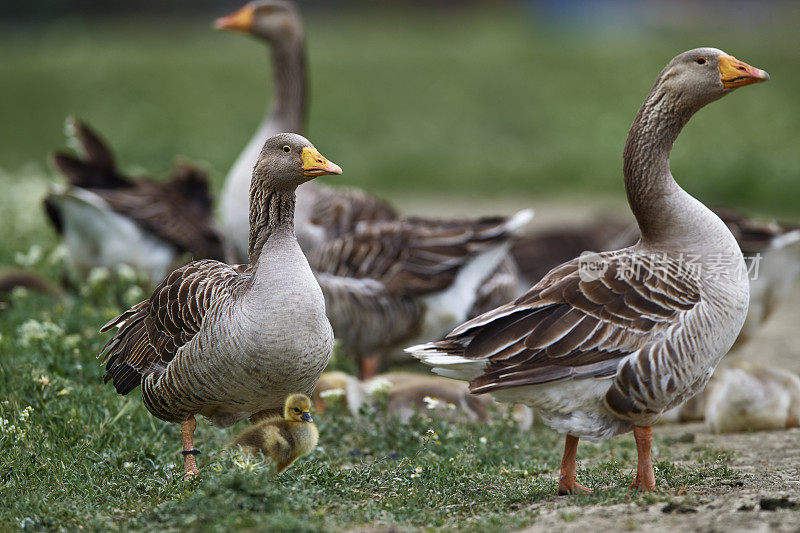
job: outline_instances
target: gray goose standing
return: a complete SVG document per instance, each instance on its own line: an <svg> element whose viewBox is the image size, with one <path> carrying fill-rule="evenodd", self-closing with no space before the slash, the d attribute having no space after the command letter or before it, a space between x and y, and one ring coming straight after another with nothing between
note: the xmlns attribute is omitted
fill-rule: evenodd
<svg viewBox="0 0 800 533"><path fill-rule="evenodd" d="M155 417L182 425L186 477L197 473L192 442L196 413L206 416L216 425L226 427L248 416L253 420L280 413L287 395L299 392L310 396L319 377L329 361L333 343L332 329L325 315L323 294L296 240L293 228L296 186L319 175L341 174L341 168L325 159L305 138L295 134L279 134L267 140L252 176L250 211L249 265L232 266L213 260L195 261L172 272L154 292L151 298L132 307L102 327L101 332L119 328L100 353L106 365L105 381L111 380L119 394L127 394L141 384L143 403Z"/></svg>
<svg viewBox="0 0 800 533"><path fill-rule="evenodd" d="M265 139L279 132L303 133L305 128L307 89L305 36L301 17L293 3L279 0L259 0L248 4L234 13L218 19L215 24L218 29L242 31L264 40L270 45L272 56L274 91L269 109L261 124L228 173L220 198L220 211L226 233L238 258L247 256L249 230L247 212L249 184L252 170ZM309 252L322 243L350 230L359 220L387 220L396 218L396 211L382 201L358 189L336 188L314 183L307 183L298 188L295 215L295 228L298 240L304 251Z"/></svg>
<svg viewBox="0 0 800 533"><path fill-rule="evenodd" d="M325 243L309 255L309 261L317 276L325 296L327 312L337 338L345 353L356 358L361 379L368 379L376 374L383 358L410 343L442 335L473 315L472 310L503 297L502 304L515 296L491 286L491 281L505 275L510 241L518 229L530 220L533 211L523 210L510 218L496 217L480 219L434 221L411 218L381 223L373 222L357 226L356 230ZM515 275L507 286L516 287Z"/></svg>
<svg viewBox="0 0 800 533"><path fill-rule="evenodd" d="M526 403L543 416L546 424L567 436L558 489L561 494L590 491L576 481L576 454L579 437L600 440L633 430L637 446L638 466L632 488L651 491L656 485L650 457L651 426L663 412L689 399L705 386L718 362L734 342L746 317L749 291L743 258L735 239L721 219L677 185L670 172L668 158L677 135L696 111L741 86L768 79L768 75L714 48L699 48L676 56L661 73L631 126L623 155L626 192L642 236L635 246L567 262L554 269L522 297L457 327L443 340L407 349L443 376L469 380L472 393L492 393L501 401Z"/></svg>
<svg viewBox="0 0 800 533"><path fill-rule="evenodd" d="M65 153L55 153L52 158L56 167L69 182L69 186L60 191L50 193L44 200L44 208L51 223L62 236L67 252L67 262L75 273L85 276L91 268L99 266L113 268L126 264L146 274L154 284L161 280L182 254L188 254L195 258L223 259L222 237L214 225L206 171L186 164L179 164L169 180L158 182L143 178L133 179L121 173L117 168L111 151L87 125L73 118L67 118L67 131L83 151L82 159Z"/></svg>

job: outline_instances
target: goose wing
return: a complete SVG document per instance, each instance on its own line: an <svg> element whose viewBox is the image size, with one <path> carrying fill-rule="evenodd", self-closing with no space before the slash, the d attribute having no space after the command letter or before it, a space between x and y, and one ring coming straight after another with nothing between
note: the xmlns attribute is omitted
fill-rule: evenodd
<svg viewBox="0 0 800 533"><path fill-rule="evenodd" d="M515 387L592 377L611 377L617 373L619 363L626 356L674 333L670 328L680 327L684 319L701 301L699 283L689 270L676 261L661 259L656 263L629 250L599 254L595 257L607 266L604 272L587 273L579 258L557 267L521 298L460 325L443 340L408 349L427 363L443 369L452 364L461 365L479 362L484 364L469 385L473 393L482 393Z"/></svg>
<svg viewBox="0 0 800 533"><path fill-rule="evenodd" d="M199 330L207 312L216 302L234 295L250 277L245 265L232 266L213 260L201 260L186 265L174 271L162 282L149 299L139 303L110 321L100 329L103 333L114 327L119 329L98 354L106 366L105 382L112 380L118 393L127 394L139 385L143 376L165 366L174 359L180 347L189 342Z"/></svg>
<svg viewBox="0 0 800 533"><path fill-rule="evenodd" d="M169 179L163 182L157 182L147 179L132 179L119 171L110 148L88 125L71 117L67 121L67 133L71 141L81 153L81 157L59 152L53 154L52 159L56 167L72 186L89 190L101 197L114 211L132 220L150 233L173 245L181 252L188 252L198 258L224 259L222 238L213 221L212 199L209 190L207 173L204 169L185 163L178 164ZM62 232L63 224L60 214L54 203L48 197L45 201L45 211L58 231Z"/></svg>
<svg viewBox="0 0 800 533"><path fill-rule="evenodd" d="M222 238L213 221L212 201L208 188L207 171L186 163L177 164L170 179L162 183L145 180L137 180L134 187L94 190L116 212L131 219L148 231L173 245L181 252L190 252L194 257L222 260L224 255Z"/></svg>
<svg viewBox="0 0 800 533"><path fill-rule="evenodd" d="M412 297L443 290L450 286L461 268L477 254L503 244L518 225L509 218L494 217L469 220L433 220L412 218L383 222L367 222L359 224L356 230L326 243L310 255L310 264L317 272L342 277L374 280L380 283L390 295L402 297Z"/></svg>

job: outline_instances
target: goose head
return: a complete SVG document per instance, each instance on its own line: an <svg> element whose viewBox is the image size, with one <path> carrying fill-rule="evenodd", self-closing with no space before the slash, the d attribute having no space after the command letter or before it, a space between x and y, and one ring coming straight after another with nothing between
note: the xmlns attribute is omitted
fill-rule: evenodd
<svg viewBox="0 0 800 533"><path fill-rule="evenodd" d="M311 402L309 398L302 394L292 394L285 400L284 417L287 421L300 422L314 422L310 414Z"/></svg>
<svg viewBox="0 0 800 533"><path fill-rule="evenodd" d="M657 86L676 95L685 108L695 110L722 97L739 87L768 80L770 76L764 71L753 67L718 49L705 47L690 50L673 58L661 73Z"/></svg>
<svg viewBox="0 0 800 533"><path fill-rule="evenodd" d="M215 28L223 30L231 30L244 32L266 40L272 43L278 43L301 39L303 38L303 30L302 21L295 5L291 2L279 0L258 0L249 3L237 11L226 16L218 18L215 22Z"/></svg>
<svg viewBox="0 0 800 533"><path fill-rule="evenodd" d="M271 137L265 142L253 172L253 181L264 187L279 189L293 189L305 182L322 175L342 175L342 169L334 163L327 160L307 139L300 135L291 133L281 133Z"/></svg>

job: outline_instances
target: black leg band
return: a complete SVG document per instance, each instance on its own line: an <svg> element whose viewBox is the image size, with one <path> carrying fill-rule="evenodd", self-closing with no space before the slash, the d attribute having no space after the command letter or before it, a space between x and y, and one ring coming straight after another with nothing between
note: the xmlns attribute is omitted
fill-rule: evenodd
<svg viewBox="0 0 800 533"><path fill-rule="evenodd" d="M181 454L185 456L188 455L199 455L201 452L199 450L195 449L191 450L182 451Z"/></svg>

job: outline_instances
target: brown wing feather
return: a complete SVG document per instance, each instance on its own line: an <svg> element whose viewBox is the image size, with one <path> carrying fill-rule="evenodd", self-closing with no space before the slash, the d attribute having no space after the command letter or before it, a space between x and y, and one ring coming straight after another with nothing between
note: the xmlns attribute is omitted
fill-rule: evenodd
<svg viewBox="0 0 800 533"><path fill-rule="evenodd" d="M359 279L368 278L380 281L391 294L398 296L414 296L442 290L450 285L461 267L476 254L501 243L509 237L505 218L488 218L473 220L456 220L440 221L409 218L390 222L373 222L360 224L356 231L326 243L315 251L309 259L311 266L318 272Z"/></svg>
<svg viewBox="0 0 800 533"><path fill-rule="evenodd" d="M166 366L175 356L179 348L190 341L199 330L208 309L220 298L230 295L250 279L249 273L240 266L233 267L214 260L201 260L187 265L174 271L162 282L149 299L139 303L104 325L100 331L105 332L114 327L119 329L100 352L99 356L106 365L105 382L112 380L118 393L126 394L138 386L143 376Z"/></svg>
<svg viewBox="0 0 800 533"><path fill-rule="evenodd" d="M596 279L581 280L578 259L557 268L518 300L476 318L457 328L432 349L467 358L486 359L488 363L483 374L471 382L471 391L478 393L563 380L614 375L620 359L658 339L670 325L676 323L680 314L692 309L700 300L697 281L687 272L678 273L674 267L664 271L650 269L648 262L624 251L602 254L610 267ZM623 268L637 267L642 274L634 279L623 275Z"/></svg>

